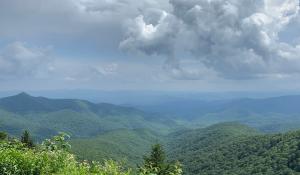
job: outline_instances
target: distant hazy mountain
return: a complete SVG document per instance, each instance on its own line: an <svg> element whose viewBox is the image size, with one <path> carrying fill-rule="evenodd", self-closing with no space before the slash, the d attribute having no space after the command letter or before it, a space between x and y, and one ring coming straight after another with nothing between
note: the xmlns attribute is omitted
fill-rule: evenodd
<svg viewBox="0 0 300 175"><path fill-rule="evenodd" d="M74 89L72 90L50 90L30 91L28 92L34 96L41 96L49 98L79 99L82 99L97 103L102 102L114 104L125 104L133 106L138 105L155 105L173 102L176 101L196 101L200 99L204 101L210 101L223 100L243 98L267 98L277 96L291 95L296 94L300 94L300 91L262 91L258 92L244 91L220 92L203 92L191 91L187 92L181 91L162 91L140 90L102 90L80 89ZM19 91L0 91L0 97L4 97L13 95L19 93Z"/></svg>
<svg viewBox="0 0 300 175"><path fill-rule="evenodd" d="M125 107L103 103L97 104L82 100L70 99L50 99L42 97L34 97L22 92L21 94L0 99L0 130L8 131L11 135L19 135L23 130L28 129L38 138L48 137L59 132L66 132L70 134L74 137L91 137L109 131L117 129L133 129L144 128L154 130L158 130L162 132L170 130L172 128L176 127L175 123L167 119L160 118L159 116L143 112L139 110L129 107Z"/></svg>
<svg viewBox="0 0 300 175"><path fill-rule="evenodd" d="M211 112L215 112L227 110L236 110L252 112L261 113L266 113L299 114L300 112L300 95L295 95L293 96L286 96L258 99L244 98L246 99L222 100L215 101L193 100L188 100L174 101L157 105L139 106L144 110L162 113L169 114L173 114L178 116L180 114L187 116L190 115L190 117L196 116L200 114Z"/></svg>
<svg viewBox="0 0 300 175"><path fill-rule="evenodd" d="M189 123L192 123L195 127L202 126L206 126L217 123L231 121L238 121L260 129L261 131L274 132L300 128L300 95L295 95L293 96L285 96L260 99L252 99L248 98L246 99L226 100L212 101L190 100L175 101L158 105L142 106L138 107L141 109L150 112L155 112L174 118L185 120Z"/></svg>

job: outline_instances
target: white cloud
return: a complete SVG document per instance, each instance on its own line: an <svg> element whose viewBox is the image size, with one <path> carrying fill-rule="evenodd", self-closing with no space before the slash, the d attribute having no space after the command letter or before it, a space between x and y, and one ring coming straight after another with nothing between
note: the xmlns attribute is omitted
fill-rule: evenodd
<svg viewBox="0 0 300 175"><path fill-rule="evenodd" d="M42 69L47 70L51 59L49 56L48 49L31 47L22 42L15 42L8 45L2 49L0 51L0 77L3 79L10 77L10 78L13 77L17 78L30 76L37 76Z"/></svg>
<svg viewBox="0 0 300 175"><path fill-rule="evenodd" d="M195 77L203 77L203 75L195 74L195 70L185 69L181 66L181 62L185 60L177 55L192 55L203 64L198 68L201 69L204 64L206 68L214 70L220 76L231 79L242 79L267 77L272 75L300 73L300 50L296 47L290 44L281 42L278 35L282 31L290 24L293 19L298 18L299 4L299 0L266 0L262 1L244 0L230 0L226 1L220 0L170 0L173 10L169 12L161 10L161 17L154 22L145 20L146 18L150 18L151 14L147 14L141 15L136 18L128 25L129 31L125 40L120 44L121 48L138 51L148 55L159 54L167 55L167 67L180 77Z"/></svg>
<svg viewBox="0 0 300 175"><path fill-rule="evenodd" d="M118 45L122 37L122 24L128 19L137 15L147 7L152 7L156 8L168 5L168 0L89 0L63 0L65 1L57 0L40 1L38 0L27 0L25 4L23 0L0 0L0 37L5 41L14 41L16 40L39 43L45 43L56 46L59 49L67 49L79 52L82 47L86 47L87 43L91 45L94 52L101 49L105 51L109 50L118 51Z"/></svg>
<svg viewBox="0 0 300 175"><path fill-rule="evenodd" d="M156 20L156 24L147 24L145 21L147 17L151 17L154 13L147 14L150 15L145 17L142 15L140 15L133 20L128 23L128 30L126 39L120 43L120 48L124 50L137 51L143 52L150 55L157 54L161 54L170 55L173 50L172 44L177 33L176 28L177 22L173 16L169 14L165 11L161 10L162 11L155 11L155 15L159 14Z"/></svg>
<svg viewBox="0 0 300 175"><path fill-rule="evenodd" d="M31 0L1 0L0 5L0 73L1 87L13 88L25 84L37 88L82 87L93 88L106 86L107 89L114 88L149 88L153 87L171 89L179 87L198 90L204 87L208 89L228 86L243 89L253 84L254 90L258 84L262 87L290 86L299 79L300 65L299 59L300 51L300 18L298 14L298 0L155 0L64 0L51 0L47 1ZM118 48L128 51L142 53L149 56L140 55L135 56L122 54ZM51 56L48 49L39 46L52 45ZM247 79L249 83L230 79ZM277 81L273 85L266 86L272 81ZM23 42L10 43L13 41L27 41ZM245 83L244 87L238 85ZM253 78L265 78L263 80Z"/></svg>

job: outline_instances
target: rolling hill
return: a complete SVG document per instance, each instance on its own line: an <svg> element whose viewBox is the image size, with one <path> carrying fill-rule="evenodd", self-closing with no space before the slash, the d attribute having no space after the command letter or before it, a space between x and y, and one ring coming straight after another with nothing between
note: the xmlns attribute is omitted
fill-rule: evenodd
<svg viewBox="0 0 300 175"><path fill-rule="evenodd" d="M170 140L168 144L168 149L171 160L178 160L182 162L184 166L184 170L185 174L192 175L200 174L203 175L233 175L246 175L250 174L255 175L282 175L289 174L291 175L300 173L300 131L291 132L283 134L264 135L246 126L235 123L224 123L215 125L204 129L190 130L183 132L175 133L170 136Z"/></svg>
<svg viewBox="0 0 300 175"><path fill-rule="evenodd" d="M0 99L0 131L8 132L10 135L18 137L25 130L29 130L35 141L40 141L43 139L51 137L59 132L64 132L71 135L72 151L77 155L79 159L95 160L102 161L105 159L124 160L129 160L128 165L134 167L137 163L141 163L142 157L150 148L152 144L159 142L162 136L182 127L175 122L169 119L133 108L103 103L97 104L83 100L71 99L52 99L41 97L34 97L22 92L21 94Z"/></svg>
<svg viewBox="0 0 300 175"><path fill-rule="evenodd" d="M295 153L295 140L300 138L297 132L278 135L263 135L255 129L265 132L276 132L294 129L299 129L300 123L299 110L297 106L300 102L300 96L291 96L262 99L242 99L226 101L206 102L191 101L171 104L165 111L177 111L181 116L175 115L161 111L161 114L153 113L158 111L146 112L135 108L103 103L98 104L83 100L73 99L52 99L41 97L34 97L24 93L0 99L0 131L5 131L14 136L19 136L25 129L29 130L37 141L55 135L59 132L65 132L71 135L72 152L80 159L96 160L101 161L105 159L126 160L129 166L133 167L137 164L141 163L142 157L149 149L151 145L158 142L165 144L171 160L180 160L184 165L185 173L190 174L217 174L221 172L228 174L246 174L245 170L240 170L239 166L243 167L254 174L266 173L296 172L295 166L289 165L291 156ZM284 162L275 162L267 160L264 155L277 161L282 161L277 159L282 152ZM227 121L235 121L231 123L223 123L204 128L205 126ZM257 161L264 166L260 167L250 161ZM268 147L272 143L278 141L279 145ZM271 166L282 166L282 164L288 165L277 169ZM287 148L282 146L283 141L288 144ZM199 129L191 129L199 126L203 127ZM272 149L281 149L278 153ZM248 128L253 125L256 129ZM257 148L261 152L254 152Z"/></svg>
<svg viewBox="0 0 300 175"><path fill-rule="evenodd" d="M74 137L92 137L110 131L120 129L136 129L143 128L166 133L177 127L176 123L171 120L164 118L129 107L125 107L103 103L97 104L82 100L70 99L50 99L42 97L34 97L22 92L21 94L0 99L0 130L6 131L12 135L20 135L23 130L27 129L39 140L56 134L59 132L64 132L68 133Z"/></svg>

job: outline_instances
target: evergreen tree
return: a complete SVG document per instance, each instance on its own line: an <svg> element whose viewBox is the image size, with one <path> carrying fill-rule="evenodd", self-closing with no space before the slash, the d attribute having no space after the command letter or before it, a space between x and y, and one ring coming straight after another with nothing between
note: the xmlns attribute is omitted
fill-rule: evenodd
<svg viewBox="0 0 300 175"><path fill-rule="evenodd" d="M141 175L147 175L151 174L156 175L181 175L182 173L182 171L180 163L177 162L173 164L169 163L166 162L165 157L166 159L165 153L161 145L159 144L157 144L152 146L152 150L149 156L147 157L146 155L144 158L144 163L143 167L140 167L139 170Z"/></svg>
<svg viewBox="0 0 300 175"><path fill-rule="evenodd" d="M32 140L30 135L28 131L26 129L23 133L23 135L21 137L21 142L27 146L29 148L33 148L34 146L33 140Z"/></svg>
<svg viewBox="0 0 300 175"><path fill-rule="evenodd" d="M157 144L152 146L152 150L150 156L148 157L144 156L145 167L151 167L149 166L156 167L162 169L165 165L165 154L163 149L161 145L159 144Z"/></svg>
<svg viewBox="0 0 300 175"><path fill-rule="evenodd" d="M4 132L0 132L0 140L5 140L7 138L7 134Z"/></svg>

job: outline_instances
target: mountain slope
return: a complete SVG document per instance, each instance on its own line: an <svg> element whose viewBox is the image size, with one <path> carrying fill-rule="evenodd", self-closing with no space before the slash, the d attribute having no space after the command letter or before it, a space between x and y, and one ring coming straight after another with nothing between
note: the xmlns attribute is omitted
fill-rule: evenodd
<svg viewBox="0 0 300 175"><path fill-rule="evenodd" d="M178 159L183 163L186 174L217 175L229 175L233 174L238 175L246 175L248 174L257 175L261 174L268 175L300 174L300 131L274 135L261 135L245 126L232 123L216 125L205 129L187 131L177 135L173 135L173 139L169 141L168 146L169 154L171 155L170 159Z"/></svg>
<svg viewBox="0 0 300 175"><path fill-rule="evenodd" d="M125 107L104 103L95 104L85 100L71 99L51 99L43 97L34 97L27 94L23 92L14 96L7 97L0 99L0 108L6 111L15 113L24 114L34 112L53 112L63 110L70 110L80 112L93 112L99 114L110 114L121 113L125 114L130 113L133 111L137 113L139 112L141 113L143 112L133 108Z"/></svg>
<svg viewBox="0 0 300 175"><path fill-rule="evenodd" d="M65 132L70 134L74 137L88 137L95 136L108 131L119 129L133 129L144 128L164 132L168 132L178 126L173 121L132 108L119 106L110 104L95 104L83 100L61 99L50 99L42 97L33 97L24 93L22 93L17 95L0 99L0 129L8 132L12 135L20 135L23 130L27 129L31 131L34 137L40 139L51 136L59 132Z"/></svg>
<svg viewBox="0 0 300 175"><path fill-rule="evenodd" d="M142 164L142 158L150 149L153 144L157 143L161 143L163 137L156 132L146 129L134 129L132 130L126 129L125 129L111 131L91 138L71 139L72 150L80 159L85 160L93 160L102 161L106 159L120 160L124 160L129 166L134 167L138 164Z"/></svg>

